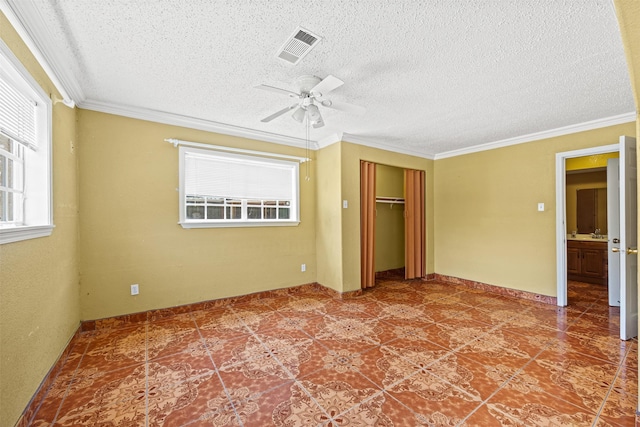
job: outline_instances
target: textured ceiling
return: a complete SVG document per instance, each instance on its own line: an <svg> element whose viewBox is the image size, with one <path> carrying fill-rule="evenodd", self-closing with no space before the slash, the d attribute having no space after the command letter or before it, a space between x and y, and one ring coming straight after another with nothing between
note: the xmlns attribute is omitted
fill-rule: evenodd
<svg viewBox="0 0 640 427"><path fill-rule="evenodd" d="M344 139L430 157L471 147L632 113L635 109L615 12L610 0L324 0L289 1L263 0L6 0L78 106L108 111L148 111L162 118L162 113L254 131L277 140L278 136L303 140L305 128L286 114L266 124L259 120L293 103L286 96L252 88L261 83L296 91L294 81L299 75L336 76L346 83L330 94L332 99L367 107L364 117L322 108L326 127L310 131L314 141L332 141L344 134ZM322 41L296 66L275 57L277 50L299 25L323 37Z"/></svg>

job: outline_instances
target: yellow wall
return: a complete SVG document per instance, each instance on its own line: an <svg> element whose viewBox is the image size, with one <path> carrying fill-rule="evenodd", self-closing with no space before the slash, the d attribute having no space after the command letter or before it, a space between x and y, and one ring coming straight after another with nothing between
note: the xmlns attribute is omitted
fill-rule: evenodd
<svg viewBox="0 0 640 427"><path fill-rule="evenodd" d="M437 273L555 297L556 293L555 215L555 153L617 143L620 135L635 136L635 123L631 123L599 129L450 158L436 160L435 165L435 268ZM545 202L545 212L537 212L538 202Z"/></svg>
<svg viewBox="0 0 640 427"><path fill-rule="evenodd" d="M427 248L426 259L427 273L434 272L433 253L433 208L434 204L433 191L434 187L433 172L433 160L426 159L345 142L342 142L341 169L342 176L341 185L342 200L348 200L349 208L342 210L342 238L343 292L358 290L361 286L360 279L360 205L359 201L360 189L360 159L396 167L413 169L425 171L426 236L426 244Z"/></svg>
<svg viewBox="0 0 640 427"><path fill-rule="evenodd" d="M341 144L336 143L317 151L317 163L316 167L317 177L313 177L317 183L317 200L316 205L317 215L316 234L317 278L318 283L342 293L342 247L341 243L342 235L342 203L340 182L341 178L340 162L341 156Z"/></svg>
<svg viewBox="0 0 640 427"><path fill-rule="evenodd" d="M46 374L55 362L78 327L80 318L77 251L78 209L76 162L75 110L58 103L53 108L53 209L55 229L49 237L35 239L0 245L0 426L13 426L16 422ZM0 37L11 49L47 93L59 94L4 16L0 12Z"/></svg>
<svg viewBox="0 0 640 427"><path fill-rule="evenodd" d="M80 169L80 184L81 216L80 220L81 252L80 259L82 320L95 319L292 286L316 281L315 226L315 180L306 181L302 169L300 174L301 222L297 227L264 227L185 229L178 225L178 149L163 140L170 137L192 141L286 154L304 156L304 150L279 145L165 125L79 109ZM140 284L140 295L129 296L132 283ZM301 263L306 263L307 272L301 272ZM311 176L315 175L312 161Z"/></svg>
<svg viewBox="0 0 640 427"><path fill-rule="evenodd" d="M607 168L607 160L610 158L619 158L619 152L611 152L613 153L608 153L586 156L571 158L566 159L565 164L565 171L571 171L598 168Z"/></svg>
<svg viewBox="0 0 640 427"><path fill-rule="evenodd" d="M376 164L376 197L387 197L404 198L404 169L383 164Z"/></svg>
<svg viewBox="0 0 640 427"><path fill-rule="evenodd" d="M375 234L375 272L401 268L405 266L404 249L404 204L376 203ZM400 168L376 164L376 196L404 198L404 170Z"/></svg>

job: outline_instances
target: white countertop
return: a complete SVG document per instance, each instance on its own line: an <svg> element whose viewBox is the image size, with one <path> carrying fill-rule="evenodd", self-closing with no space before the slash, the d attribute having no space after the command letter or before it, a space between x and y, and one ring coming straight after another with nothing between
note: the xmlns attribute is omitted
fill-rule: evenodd
<svg viewBox="0 0 640 427"><path fill-rule="evenodd" d="M573 238L571 234L567 234L567 240L582 241L606 242L608 241L607 239L607 235L602 235L601 238L594 238L589 234L578 234L574 237Z"/></svg>

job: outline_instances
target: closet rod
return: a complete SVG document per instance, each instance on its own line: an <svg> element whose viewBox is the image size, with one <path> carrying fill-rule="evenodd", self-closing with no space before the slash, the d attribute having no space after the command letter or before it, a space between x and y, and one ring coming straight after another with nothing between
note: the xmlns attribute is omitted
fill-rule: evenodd
<svg viewBox="0 0 640 427"><path fill-rule="evenodd" d="M405 199L401 198L383 197L376 197L376 202L383 203L399 204L403 204L405 203Z"/></svg>

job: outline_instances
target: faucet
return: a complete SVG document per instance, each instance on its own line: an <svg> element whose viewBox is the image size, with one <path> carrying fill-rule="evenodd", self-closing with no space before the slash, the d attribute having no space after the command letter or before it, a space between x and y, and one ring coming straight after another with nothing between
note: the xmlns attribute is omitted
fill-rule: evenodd
<svg viewBox="0 0 640 427"><path fill-rule="evenodd" d="M602 238L601 231L599 228L596 228L594 233L591 233L591 237L594 238L598 239Z"/></svg>

